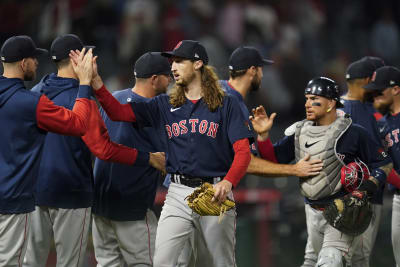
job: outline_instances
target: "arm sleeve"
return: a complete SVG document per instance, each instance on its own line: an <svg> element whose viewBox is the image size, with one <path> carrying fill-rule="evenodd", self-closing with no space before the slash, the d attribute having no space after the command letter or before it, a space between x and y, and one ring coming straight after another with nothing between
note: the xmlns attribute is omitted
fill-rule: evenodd
<svg viewBox="0 0 400 267"><path fill-rule="evenodd" d="M88 126L88 122L90 115L90 96L91 88L88 86L80 86L79 92L72 111L60 106L57 106L43 94L40 98L36 110L37 126L43 130L65 135L81 136L85 133Z"/></svg>
<svg viewBox="0 0 400 267"><path fill-rule="evenodd" d="M91 112L88 129L84 136L82 136L82 139L88 147L93 154L100 159L105 161L109 161L127 164L146 165L149 161L149 153L141 152L135 149L112 142L109 136L108 132L95 102L91 100Z"/></svg>
<svg viewBox="0 0 400 267"><path fill-rule="evenodd" d="M122 104L109 93L104 84L101 88L95 91L95 95L108 116L111 120L116 121L135 122L136 118L134 113L130 104Z"/></svg>
<svg viewBox="0 0 400 267"><path fill-rule="evenodd" d="M233 97L229 97L224 104L228 107L223 111L227 113L227 125L228 137L232 145L237 141L244 138L254 138L251 128L249 124L248 118L245 118L240 108L239 102Z"/></svg>
<svg viewBox="0 0 400 267"><path fill-rule="evenodd" d="M295 160L295 146L294 142L295 138L295 134L293 134L289 136L286 136L273 145L274 151L275 156L278 163L289 163Z"/></svg>
<svg viewBox="0 0 400 267"><path fill-rule="evenodd" d="M232 184L235 188L239 182L246 172L251 159L251 155L249 145L249 140L246 138L234 142L233 147L235 153L233 161L231 166L227 174L224 179L225 179L232 183Z"/></svg>
<svg viewBox="0 0 400 267"><path fill-rule="evenodd" d="M273 145L270 139L271 138L266 139L268 140L262 141L257 140L257 142L260 154L262 158L273 162L278 163L277 159L276 158Z"/></svg>
<svg viewBox="0 0 400 267"><path fill-rule="evenodd" d="M361 160L365 162L370 167L370 171L371 175L378 180L382 186L386 181L387 177L386 173L383 168L388 165L392 163L390 157L388 157L383 148L379 146L372 140L367 131L360 127L360 135L359 139L358 148L360 155Z"/></svg>
<svg viewBox="0 0 400 267"><path fill-rule="evenodd" d="M387 178L387 182L396 187L396 188L400 188L400 177L398 173L393 169L392 169Z"/></svg>

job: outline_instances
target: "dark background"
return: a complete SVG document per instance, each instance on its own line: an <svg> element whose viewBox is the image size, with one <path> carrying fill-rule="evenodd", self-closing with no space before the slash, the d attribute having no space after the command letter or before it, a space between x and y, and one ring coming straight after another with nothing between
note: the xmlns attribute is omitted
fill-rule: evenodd
<svg viewBox="0 0 400 267"><path fill-rule="evenodd" d="M238 0L58 0L51 1L37 0L0 0L0 43L13 35L25 34L31 36L39 47L49 48L53 39L60 34L73 33L79 35L85 44L98 46L94 51L99 57L100 72L110 90L118 90L133 86L133 65L136 59L145 52L171 50L181 39L193 39L201 41L208 50L211 65L215 66L220 78L227 78L227 64L230 53L239 45L251 45L257 47L265 57L275 60L275 64L265 68L261 91L250 94L247 101L250 108L261 104L270 112L278 113L271 136L274 142L282 136L283 130L294 122L304 117L304 88L308 80L316 76L323 75L335 79L341 86L342 92L346 91L344 75L348 64L366 55L381 56L388 65L400 66L400 1L344 0L268 0L264 1ZM256 266L301 266L306 237L304 211L304 205L299 193L296 178L270 179L248 176L241 183L241 188L250 188L278 190L282 193L281 199L275 203L240 204L239 211L237 242L239 267ZM392 195L386 194L383 214L376 245L372 257L372 266L394 266L390 237L391 203ZM30 89L44 74L55 71L55 67L48 56L40 59L37 80L26 84ZM88 263L93 261L92 249L89 243ZM269 207L267 212L259 207Z"/></svg>

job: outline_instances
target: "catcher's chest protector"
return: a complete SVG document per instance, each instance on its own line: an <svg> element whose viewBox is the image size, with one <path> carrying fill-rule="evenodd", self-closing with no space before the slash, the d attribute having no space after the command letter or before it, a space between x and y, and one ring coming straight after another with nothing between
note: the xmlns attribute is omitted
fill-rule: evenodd
<svg viewBox="0 0 400 267"><path fill-rule="evenodd" d="M310 199L315 200L327 197L339 191L341 187L341 182L340 171L343 163L336 153L336 145L338 140L344 132L348 129L352 122L350 118L338 117L333 123L327 126L313 126L313 121L304 120L296 124L295 137L295 151L296 161L298 161L307 154L310 154L311 159L321 159L323 162L323 168L320 174L308 179L300 179L299 181L301 189L301 193L306 197Z"/></svg>

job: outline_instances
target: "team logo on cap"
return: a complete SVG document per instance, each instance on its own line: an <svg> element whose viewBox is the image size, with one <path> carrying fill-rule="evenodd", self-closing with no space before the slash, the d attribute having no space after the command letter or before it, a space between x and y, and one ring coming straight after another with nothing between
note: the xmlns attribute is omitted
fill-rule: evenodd
<svg viewBox="0 0 400 267"><path fill-rule="evenodd" d="M58 58L56 56L52 56L52 59L55 60Z"/></svg>
<svg viewBox="0 0 400 267"><path fill-rule="evenodd" d="M178 42L178 43L174 48L175 51L177 49L181 46L182 42L182 41Z"/></svg>
<svg viewBox="0 0 400 267"><path fill-rule="evenodd" d="M395 83L395 81L391 80L390 81L390 85L394 85Z"/></svg>
<svg viewBox="0 0 400 267"><path fill-rule="evenodd" d="M199 58L199 56L196 52L194 55L195 58Z"/></svg>
<svg viewBox="0 0 400 267"><path fill-rule="evenodd" d="M376 71L374 71L374 72L371 79L372 79L372 82L375 81L376 77Z"/></svg>
<svg viewBox="0 0 400 267"><path fill-rule="evenodd" d="M350 74L346 74L346 79L349 79L350 78Z"/></svg>
<svg viewBox="0 0 400 267"><path fill-rule="evenodd" d="M5 60L5 56L4 58L2 55L1 60Z"/></svg>
<svg viewBox="0 0 400 267"><path fill-rule="evenodd" d="M229 68L231 70L233 70L233 66L230 65Z"/></svg>

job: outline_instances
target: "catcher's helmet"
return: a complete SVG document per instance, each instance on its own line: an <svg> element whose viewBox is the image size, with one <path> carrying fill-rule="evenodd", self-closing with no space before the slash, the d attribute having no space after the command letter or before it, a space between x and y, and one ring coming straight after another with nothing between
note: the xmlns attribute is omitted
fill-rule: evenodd
<svg viewBox="0 0 400 267"><path fill-rule="evenodd" d="M325 97L329 99L332 99L336 101L336 107L343 107L343 105L340 101L340 96L339 87L337 83L331 79L324 77L318 77L309 81L305 90L305 94L309 94L321 96Z"/></svg>

